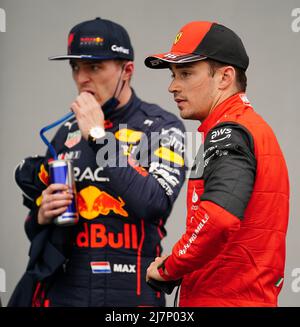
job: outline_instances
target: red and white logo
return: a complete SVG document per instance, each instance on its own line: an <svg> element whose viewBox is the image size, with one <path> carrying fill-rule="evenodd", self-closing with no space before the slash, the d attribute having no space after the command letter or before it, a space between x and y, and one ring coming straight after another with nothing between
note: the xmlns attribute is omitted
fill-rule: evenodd
<svg viewBox="0 0 300 327"><path fill-rule="evenodd" d="M65 144L68 148L71 148L78 144L81 140L81 134L80 130L78 130L74 132L69 132L66 139Z"/></svg>
<svg viewBox="0 0 300 327"><path fill-rule="evenodd" d="M246 94L242 93L244 94L240 94L240 97L244 104L251 105L250 102L247 97Z"/></svg>

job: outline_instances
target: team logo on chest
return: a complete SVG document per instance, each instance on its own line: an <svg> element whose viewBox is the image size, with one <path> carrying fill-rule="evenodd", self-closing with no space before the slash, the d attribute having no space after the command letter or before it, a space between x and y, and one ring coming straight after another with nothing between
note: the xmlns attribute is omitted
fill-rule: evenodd
<svg viewBox="0 0 300 327"><path fill-rule="evenodd" d="M78 144L81 140L81 134L80 130L78 130L74 132L69 132L67 136L67 138L64 144L69 148L71 148Z"/></svg>
<svg viewBox="0 0 300 327"><path fill-rule="evenodd" d="M106 192L101 190L94 186L88 186L77 193L77 198L78 210L81 216L86 219L89 220L96 218L100 215L106 216L111 213L115 213L116 214L124 217L128 217L128 212L124 209L125 203L121 197L115 198L111 195Z"/></svg>

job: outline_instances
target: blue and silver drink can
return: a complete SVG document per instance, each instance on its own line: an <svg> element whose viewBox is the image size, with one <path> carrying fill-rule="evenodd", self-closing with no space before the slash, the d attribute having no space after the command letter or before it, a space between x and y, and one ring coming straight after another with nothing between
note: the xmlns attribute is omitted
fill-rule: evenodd
<svg viewBox="0 0 300 327"><path fill-rule="evenodd" d="M73 194L72 203L68 206L66 211L62 214L54 219L55 224L60 225L73 225L77 223L79 219L78 212L77 213L76 192L75 182L72 163L70 160L55 160L50 162L49 163L49 167L50 183L52 184L56 183L61 184L65 184L69 186L69 192Z"/></svg>

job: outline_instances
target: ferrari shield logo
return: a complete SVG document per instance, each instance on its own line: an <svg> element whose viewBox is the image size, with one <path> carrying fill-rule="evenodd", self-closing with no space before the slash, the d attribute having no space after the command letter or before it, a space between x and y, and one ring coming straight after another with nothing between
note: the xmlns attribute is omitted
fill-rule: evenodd
<svg viewBox="0 0 300 327"><path fill-rule="evenodd" d="M181 37L183 33L181 32L179 32L176 36L174 42L174 44L177 44Z"/></svg>

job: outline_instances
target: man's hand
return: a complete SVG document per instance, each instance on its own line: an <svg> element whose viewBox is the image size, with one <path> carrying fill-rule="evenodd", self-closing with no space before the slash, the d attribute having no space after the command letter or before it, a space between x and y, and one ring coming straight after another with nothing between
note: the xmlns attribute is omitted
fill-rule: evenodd
<svg viewBox="0 0 300 327"><path fill-rule="evenodd" d="M69 204L71 204L73 196L72 194L68 192L68 186L64 184L52 184L46 188L42 193L42 198L41 205L38 212L38 224L43 225L52 223L53 219L66 211ZM60 193L54 193L58 191Z"/></svg>
<svg viewBox="0 0 300 327"><path fill-rule="evenodd" d="M75 115L79 127L82 135L85 140L87 140L90 129L97 126L104 128L104 115L101 107L93 95L87 92L82 92L77 97L75 101L71 104L71 108Z"/></svg>
<svg viewBox="0 0 300 327"><path fill-rule="evenodd" d="M157 269L164 261L168 256L169 255L165 255L161 257L156 257L155 261L152 262L147 269L146 280L147 281L151 278L156 280L159 281L165 281L160 275ZM166 270L165 269L165 273L168 274Z"/></svg>

